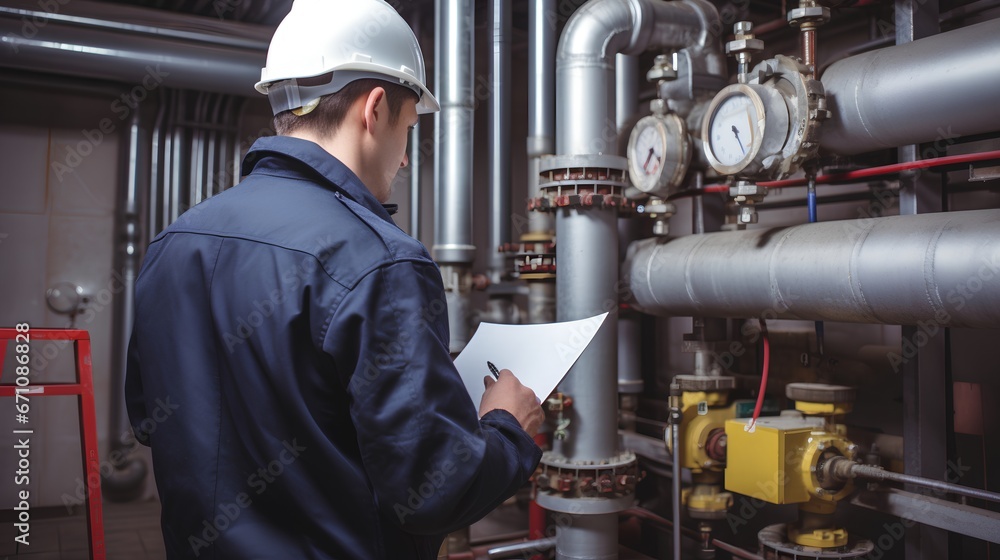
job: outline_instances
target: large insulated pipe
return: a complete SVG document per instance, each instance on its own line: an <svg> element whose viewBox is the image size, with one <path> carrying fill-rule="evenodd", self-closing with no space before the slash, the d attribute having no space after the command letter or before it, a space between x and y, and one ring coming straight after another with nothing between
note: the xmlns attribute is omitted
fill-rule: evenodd
<svg viewBox="0 0 1000 560"><path fill-rule="evenodd" d="M857 55L832 64L821 77L833 117L822 126L821 146L824 150L845 155L926 142L952 142L956 137L1000 131L1000 104L996 101L1000 86L1000 20L991 20L904 44Z"/></svg>
<svg viewBox="0 0 1000 560"><path fill-rule="evenodd" d="M623 274L639 308L651 314L676 316L755 317L911 325L930 328L949 327L1000 328L1000 210L992 209L815 223L785 228L761 229L639 241L631 245Z"/></svg>
<svg viewBox="0 0 1000 560"><path fill-rule="evenodd" d="M617 130L615 96L615 55L637 55L652 47L703 47L714 43L714 51L719 51L718 39L707 32L718 27L718 15L713 5L703 0L658 1L654 0L591 0L579 8L567 22L558 46L556 61L556 153L560 155L585 155L614 154L617 147ZM614 210L570 207L561 209L556 213L557 257L557 316L560 321L582 319L617 307L619 296L617 283L618 243L617 216ZM574 399L574 417L580 420L560 449L569 461L585 462L606 460L618 454L617 419L617 314L612 313L559 387ZM557 559L617 559L617 515L613 513L587 514L583 504L578 515L571 515L571 521L557 527Z"/></svg>
<svg viewBox="0 0 1000 560"><path fill-rule="evenodd" d="M247 96L257 95L253 88L264 62L271 28L258 25L222 21L211 18L170 13L166 11L77 0L59 3L56 11L42 11L38 2L15 0L0 8L0 66L33 71L41 69L51 73L131 83L150 89L168 87Z"/></svg>
<svg viewBox="0 0 1000 560"><path fill-rule="evenodd" d="M493 0L492 19L491 97L489 117L490 219L489 251L491 272L494 282L498 280L505 267L505 255L497 250L501 244L511 241L510 168L511 161L510 138L511 103L510 88L510 60L511 0Z"/></svg>
<svg viewBox="0 0 1000 560"><path fill-rule="evenodd" d="M435 39L435 87L441 109L435 116L435 147L434 162L435 184L435 233L433 249L434 258L441 266L447 298L452 352L460 352L469 338L469 293L475 248L472 242L473 122L475 104L473 75L474 67L474 3L436 0L435 5L436 24Z"/></svg>

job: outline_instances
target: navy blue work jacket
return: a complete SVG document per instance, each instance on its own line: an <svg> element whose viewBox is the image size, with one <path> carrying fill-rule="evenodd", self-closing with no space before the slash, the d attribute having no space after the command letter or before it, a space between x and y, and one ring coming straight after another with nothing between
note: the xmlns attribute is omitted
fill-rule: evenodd
<svg viewBox="0 0 1000 560"><path fill-rule="evenodd" d="M433 559L445 534L478 520L523 485L540 460L540 450L511 414L497 409L480 418L450 358L446 304L440 272L423 246L396 227L387 211L346 166L312 142L286 137L258 139L245 158L243 182L189 210L150 243L137 283L135 324L128 353L126 396L129 417L139 440L151 446L168 558L251 559Z"/></svg>

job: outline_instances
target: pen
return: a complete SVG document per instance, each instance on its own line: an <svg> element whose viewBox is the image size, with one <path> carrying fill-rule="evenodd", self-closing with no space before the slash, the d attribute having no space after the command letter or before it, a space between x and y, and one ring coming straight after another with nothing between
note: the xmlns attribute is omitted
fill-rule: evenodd
<svg viewBox="0 0 1000 560"><path fill-rule="evenodd" d="M487 360L487 365L490 371L490 372L497 381L499 378L499 372L497 368L492 362L488 361Z"/></svg>

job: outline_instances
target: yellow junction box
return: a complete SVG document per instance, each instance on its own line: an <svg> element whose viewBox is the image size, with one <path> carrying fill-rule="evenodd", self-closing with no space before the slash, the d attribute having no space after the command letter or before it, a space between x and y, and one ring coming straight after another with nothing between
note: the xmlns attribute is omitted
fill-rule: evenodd
<svg viewBox="0 0 1000 560"><path fill-rule="evenodd" d="M782 417L760 417L753 433L744 430L750 419L732 419L727 421L725 428L727 439L727 467L725 471L725 489L775 504L787 504L810 501L812 488L807 486L808 475L803 476L803 467L808 470L810 448L815 446L814 435L822 434L824 420L820 418Z"/></svg>

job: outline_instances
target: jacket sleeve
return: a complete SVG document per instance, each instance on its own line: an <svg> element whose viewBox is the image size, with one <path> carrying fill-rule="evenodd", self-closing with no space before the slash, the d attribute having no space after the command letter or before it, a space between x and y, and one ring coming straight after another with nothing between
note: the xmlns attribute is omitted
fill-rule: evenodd
<svg viewBox="0 0 1000 560"><path fill-rule="evenodd" d="M478 403L472 404L448 351L447 309L439 271L431 262L395 262L371 272L338 303L323 342L324 350L333 357L351 399L351 412L363 461L382 515L413 534L442 534L473 523L491 511L527 481L541 457L540 450L511 414L497 409L478 419Z"/></svg>

